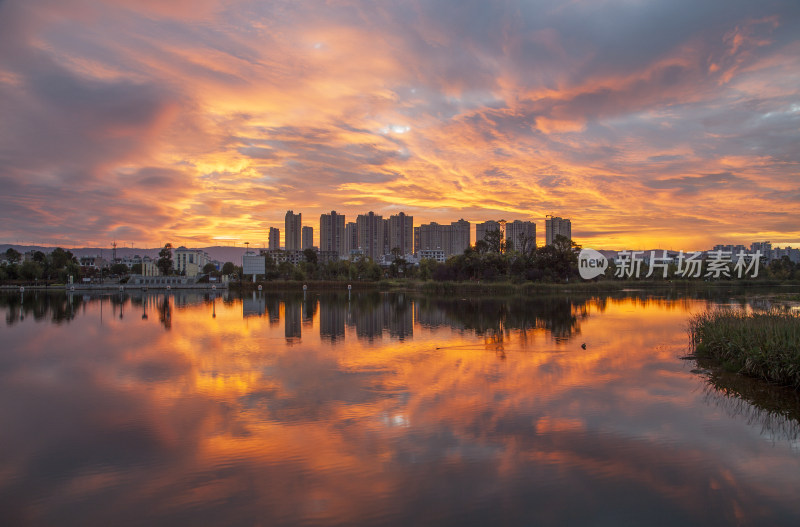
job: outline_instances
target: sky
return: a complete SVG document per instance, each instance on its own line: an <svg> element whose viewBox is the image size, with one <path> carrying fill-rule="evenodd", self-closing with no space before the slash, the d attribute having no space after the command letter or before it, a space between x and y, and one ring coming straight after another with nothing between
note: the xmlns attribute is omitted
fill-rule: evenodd
<svg viewBox="0 0 800 527"><path fill-rule="evenodd" d="M546 214L570 218L574 240L585 247L612 249L639 248L706 249L715 244L770 240L775 245L800 245L800 2L719 0L386 1L118 0L0 0L0 242L71 246L125 246L265 244L269 227L283 228L286 210L300 211L318 243L319 214L335 210L351 221L360 213L413 215L416 225L433 221L534 220L541 245Z"/></svg>

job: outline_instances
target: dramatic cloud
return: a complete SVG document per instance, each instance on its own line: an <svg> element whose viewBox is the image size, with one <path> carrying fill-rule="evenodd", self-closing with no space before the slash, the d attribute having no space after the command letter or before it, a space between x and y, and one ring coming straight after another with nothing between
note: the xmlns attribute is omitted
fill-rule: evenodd
<svg viewBox="0 0 800 527"><path fill-rule="evenodd" d="M758 3L748 1L570 2L561 1L468 3L454 1L379 3L356 0L324 3L241 0L168 2L120 0L4 0L0 5L0 215L5 243L23 241L65 245L108 244L111 239L149 245L166 242L205 246L220 236L262 243L270 226L281 227L286 209L302 211L304 223L318 228L319 213L335 209L351 217L370 210L387 215L405 209L417 222L500 219L535 219L554 214L573 218L573 235L581 244L611 248L660 246L690 249L769 238L774 243L800 243L800 146L800 6L794 1Z"/></svg>

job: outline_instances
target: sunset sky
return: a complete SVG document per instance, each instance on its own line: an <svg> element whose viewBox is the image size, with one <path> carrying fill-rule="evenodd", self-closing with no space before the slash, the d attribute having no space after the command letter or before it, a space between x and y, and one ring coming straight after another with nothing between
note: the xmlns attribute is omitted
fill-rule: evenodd
<svg viewBox="0 0 800 527"><path fill-rule="evenodd" d="M75 246L120 244L152 247L162 244L200 246L266 242L268 227L283 228L285 210L299 211L318 239L319 214L335 209L350 220L370 210L386 217L403 210L416 221L536 220L540 245L547 213L572 218L574 240L586 247L704 249L714 244L771 240L774 245L800 244L800 1L706 0L399 1L107 0L0 0L0 242Z"/></svg>

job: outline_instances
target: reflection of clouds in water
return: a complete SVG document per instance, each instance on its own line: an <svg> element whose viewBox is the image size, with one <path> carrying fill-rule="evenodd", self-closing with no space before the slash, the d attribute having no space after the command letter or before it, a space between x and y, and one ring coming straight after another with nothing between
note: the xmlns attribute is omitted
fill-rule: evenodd
<svg viewBox="0 0 800 527"><path fill-rule="evenodd" d="M545 524L586 524L601 518L611 523L658 518L670 523L776 523L800 514L790 494L798 463L781 442L766 449L747 415L721 419L691 392L697 381L675 357L684 344L686 311L704 306L704 301L635 298L449 300L373 294L307 296L318 307L309 326L302 322L301 295L264 295L263 315L243 317L243 305L235 300L211 305L212 298L182 299L174 293L169 305L172 328L166 332L157 317L113 319L101 328L95 320L100 303L87 299L69 325L20 323L6 329L11 352L0 355L0 414L8 425L1 444L9 454L0 459L0 495L17 495L16 502L2 506L22 519L35 499L41 523L69 523L68 511L92 510L92 518L109 523L123 515L204 523L420 524L435 518L438 524L539 522ZM272 324L272 313L285 323L287 308L300 316L301 339L286 346L285 326ZM581 339L555 343L553 328L580 329ZM148 303L132 295L125 311L143 309ZM163 309L162 296L149 296L149 310ZM413 332L404 331L410 312Z"/></svg>

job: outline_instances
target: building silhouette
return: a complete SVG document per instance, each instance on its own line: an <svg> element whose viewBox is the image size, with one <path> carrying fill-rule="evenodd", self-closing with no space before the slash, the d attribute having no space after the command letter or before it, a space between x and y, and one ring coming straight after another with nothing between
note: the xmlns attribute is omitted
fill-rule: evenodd
<svg viewBox="0 0 800 527"><path fill-rule="evenodd" d="M301 231L302 217L302 213L294 214L292 210L286 212L285 221L284 244L286 251L298 251L302 249Z"/></svg>
<svg viewBox="0 0 800 527"><path fill-rule="evenodd" d="M308 249L312 249L314 245L313 244L313 227L307 226L302 226L302 244L301 249L303 250Z"/></svg>
<svg viewBox="0 0 800 527"><path fill-rule="evenodd" d="M462 219L447 225L442 225L435 222L421 225L414 229L414 244L415 254L419 254L423 251L442 251L445 257L458 254L462 254L470 245L471 238L470 227L470 223Z"/></svg>
<svg viewBox="0 0 800 527"><path fill-rule="evenodd" d="M358 250L359 246L358 237L358 230L356 222L351 222L346 224L345 229L345 257L348 259L353 252Z"/></svg>
<svg viewBox="0 0 800 527"><path fill-rule="evenodd" d="M268 249L272 251L274 250L276 251L280 249L280 230L274 227L270 227L269 231L268 240Z"/></svg>
<svg viewBox="0 0 800 527"><path fill-rule="evenodd" d="M512 222L507 222L505 226L506 238L505 237L507 245L509 241L513 243L513 248L517 250L522 250L522 238L524 236L528 245L525 249L536 248L536 227L535 222L516 220Z"/></svg>
<svg viewBox="0 0 800 527"><path fill-rule="evenodd" d="M503 231L501 223L493 220L489 220L487 221L476 225L476 242L482 240L486 241L486 233L493 231Z"/></svg>
<svg viewBox="0 0 800 527"><path fill-rule="evenodd" d="M358 247L363 252L364 256L377 260L384 254L384 222L382 216L374 214L371 210L370 213L359 215L356 222L357 229Z"/></svg>
<svg viewBox="0 0 800 527"><path fill-rule="evenodd" d="M337 214L335 210L328 214L322 214L320 217L320 243L319 248L321 252L335 252L341 257L346 257L348 253L346 246L345 233L345 216L342 214Z"/></svg>
<svg viewBox="0 0 800 527"><path fill-rule="evenodd" d="M388 249L386 254L391 254L391 251L396 248L400 250L401 255L409 254L413 252L413 216L408 216L401 211L399 214L390 216L388 223L388 230L387 234L388 242Z"/></svg>
<svg viewBox="0 0 800 527"><path fill-rule="evenodd" d="M548 216L545 221L546 227L546 245L551 245L556 236L560 235L564 236L568 239L572 240L571 229L571 220L553 216Z"/></svg>

